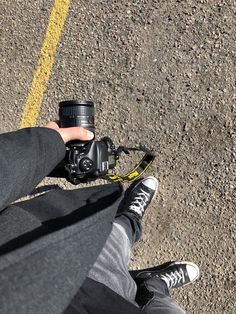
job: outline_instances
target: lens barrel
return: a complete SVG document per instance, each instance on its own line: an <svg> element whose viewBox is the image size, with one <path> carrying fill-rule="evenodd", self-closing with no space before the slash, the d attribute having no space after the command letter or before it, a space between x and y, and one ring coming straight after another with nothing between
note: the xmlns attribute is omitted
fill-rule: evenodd
<svg viewBox="0 0 236 314"><path fill-rule="evenodd" d="M77 126L79 127L83 127L88 130L94 133L95 133L94 116L94 104L92 101L80 100L71 100L67 101L64 101L59 103L59 112L60 126L64 128Z"/></svg>

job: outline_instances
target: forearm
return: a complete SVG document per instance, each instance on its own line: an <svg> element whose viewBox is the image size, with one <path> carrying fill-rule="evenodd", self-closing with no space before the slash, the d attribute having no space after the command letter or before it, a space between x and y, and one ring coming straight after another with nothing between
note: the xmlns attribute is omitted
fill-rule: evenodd
<svg viewBox="0 0 236 314"><path fill-rule="evenodd" d="M26 195L31 192L38 183L53 170L56 166L65 156L65 145L59 133L53 130L46 128L27 128L14 132L2 134L0 136L0 211L6 207L11 203L21 197Z"/></svg>

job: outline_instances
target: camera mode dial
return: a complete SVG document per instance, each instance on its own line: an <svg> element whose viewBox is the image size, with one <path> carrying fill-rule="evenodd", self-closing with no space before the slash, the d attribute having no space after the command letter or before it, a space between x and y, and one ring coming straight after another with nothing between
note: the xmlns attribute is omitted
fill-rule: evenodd
<svg viewBox="0 0 236 314"><path fill-rule="evenodd" d="M86 172L90 171L91 170L93 166L93 162L90 158L86 157L82 159L81 160L79 166L81 170L81 171Z"/></svg>

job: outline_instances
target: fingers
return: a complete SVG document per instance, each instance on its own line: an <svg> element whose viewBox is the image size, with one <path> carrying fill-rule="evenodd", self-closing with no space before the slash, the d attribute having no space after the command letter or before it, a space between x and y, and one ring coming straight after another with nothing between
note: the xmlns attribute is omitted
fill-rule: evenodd
<svg viewBox="0 0 236 314"><path fill-rule="evenodd" d="M53 129L58 129L59 127L58 123L55 121L51 121L47 123L45 127Z"/></svg>
<svg viewBox="0 0 236 314"><path fill-rule="evenodd" d="M65 143L66 143L73 140L80 140L85 141L92 140L94 137L94 133L91 132L87 130L82 127L74 127L64 128L60 128L59 125L58 121L50 121L45 127L53 129L57 131L61 136L64 142Z"/></svg>
<svg viewBox="0 0 236 314"><path fill-rule="evenodd" d="M65 128L57 129L57 130L61 135L65 143L72 140L80 140L85 141L92 140L94 137L94 133L91 132L81 127L73 127L69 128Z"/></svg>

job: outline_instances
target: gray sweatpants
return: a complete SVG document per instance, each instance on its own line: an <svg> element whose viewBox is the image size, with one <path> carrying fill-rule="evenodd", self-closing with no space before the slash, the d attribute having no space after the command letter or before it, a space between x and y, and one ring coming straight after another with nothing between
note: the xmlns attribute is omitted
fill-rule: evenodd
<svg viewBox="0 0 236 314"><path fill-rule="evenodd" d="M129 273L128 268L131 249L134 241L132 236L131 229L128 219L125 219L121 216L116 219L113 225L112 231L105 245L93 267L90 271L88 277L105 285L130 302L139 307L135 301L137 290L137 285ZM143 309L148 314L181 314L186 313L164 292L167 290L162 288L165 283L160 280L155 280L155 278L150 280L146 283L148 290L154 292L154 297L147 303Z"/></svg>

